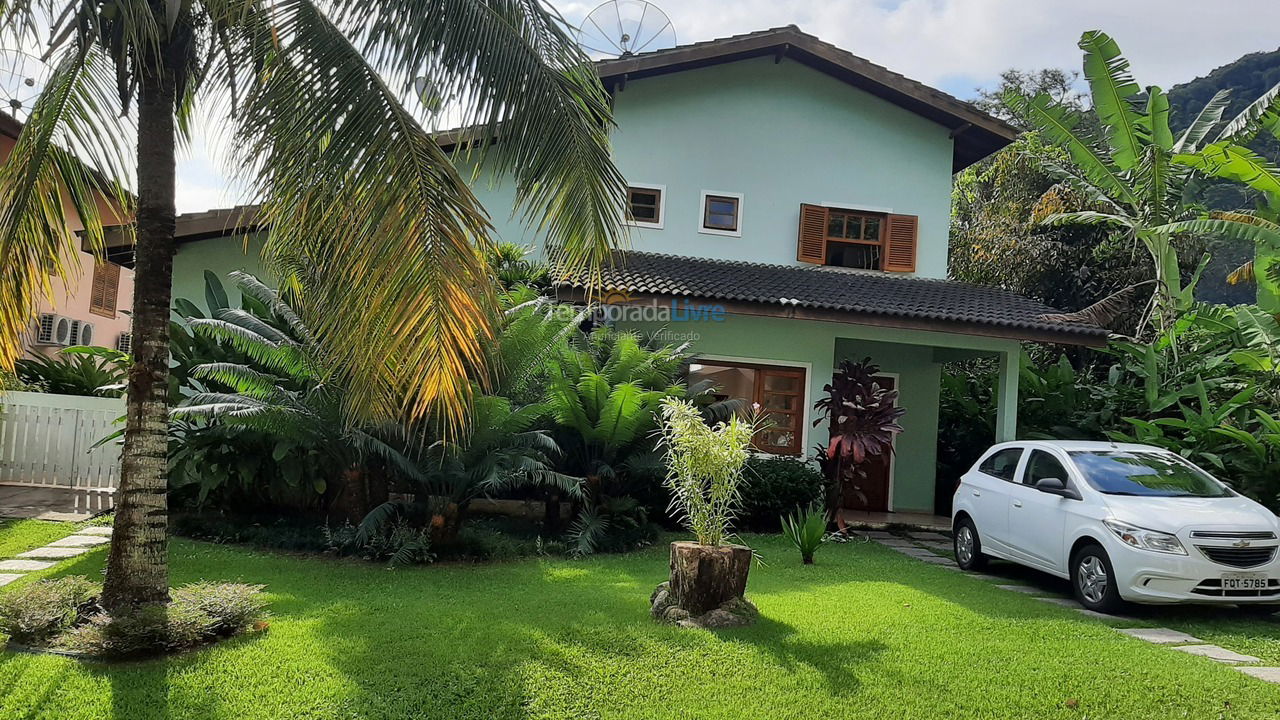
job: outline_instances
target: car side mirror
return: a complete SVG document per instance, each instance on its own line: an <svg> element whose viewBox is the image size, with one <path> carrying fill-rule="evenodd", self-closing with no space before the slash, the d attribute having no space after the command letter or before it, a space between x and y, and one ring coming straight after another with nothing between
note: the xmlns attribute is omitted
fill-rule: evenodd
<svg viewBox="0 0 1280 720"><path fill-rule="evenodd" d="M1041 479L1036 482L1035 488L1041 492L1060 496L1071 499L1081 499L1079 494L1075 490L1068 487L1063 479L1050 477Z"/></svg>

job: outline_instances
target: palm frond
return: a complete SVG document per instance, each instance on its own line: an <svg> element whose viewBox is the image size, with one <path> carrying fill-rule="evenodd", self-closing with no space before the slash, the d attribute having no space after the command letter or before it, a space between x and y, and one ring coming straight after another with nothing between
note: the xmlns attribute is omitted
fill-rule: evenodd
<svg viewBox="0 0 1280 720"><path fill-rule="evenodd" d="M1244 241L1254 244L1262 244L1280 249L1280 226L1249 215L1231 214L1216 214L1212 217L1169 223L1152 231L1169 234L1183 232Z"/></svg>
<svg viewBox="0 0 1280 720"><path fill-rule="evenodd" d="M1191 124L1183 133L1173 148L1174 153L1188 153L1195 152L1211 130L1220 123L1224 112L1230 101L1230 90L1225 89L1217 92L1201 110Z"/></svg>
<svg viewBox="0 0 1280 720"><path fill-rule="evenodd" d="M1107 131L1105 135L1112 148L1111 159L1122 170L1129 170L1137 164L1144 142L1133 103L1142 90L1129 72L1129 64L1114 39L1101 31L1088 31L1080 38L1079 47L1084 51L1083 72L1090 86L1094 111Z"/></svg>
<svg viewBox="0 0 1280 720"><path fill-rule="evenodd" d="M1120 171L1102 153L1089 136L1079 128L1080 116L1066 107L1055 103L1047 93L1030 98L1012 92L1005 95L1005 100L1012 110L1038 130L1052 143L1062 147L1087 180L1116 201L1135 204L1137 198L1119 176Z"/></svg>
<svg viewBox="0 0 1280 720"><path fill-rule="evenodd" d="M1226 277L1227 283L1231 285L1248 284L1256 284L1255 265L1255 260L1250 260L1233 270Z"/></svg>
<svg viewBox="0 0 1280 720"><path fill-rule="evenodd" d="M1147 90L1147 102L1146 115L1139 117L1137 121L1147 132L1153 145L1164 151L1171 151L1175 143L1169 123L1170 103L1168 95L1157 86L1150 86Z"/></svg>
<svg viewBox="0 0 1280 720"><path fill-rule="evenodd" d="M1241 182L1269 196L1280 196L1280 169L1269 160L1247 148L1229 141L1214 142L1197 153L1182 153L1174 156L1174 162L1198 170L1206 175Z"/></svg>
<svg viewBox="0 0 1280 720"><path fill-rule="evenodd" d="M1216 142L1228 141L1242 145L1251 142L1259 132L1265 129L1275 132L1280 129L1280 82L1247 106L1225 126L1216 138Z"/></svg>
<svg viewBox="0 0 1280 720"><path fill-rule="evenodd" d="M351 41L316 5L306 0L287 0L274 5L271 17L280 46L245 98L246 110L239 114L238 149L254 162L254 186L264 199L264 217L271 226L264 252L269 264L294 285L303 322L328 346L343 347L337 371L350 379L352 413L375 420L406 414L419 418L432 409L444 425L456 430L464 422L472 378L482 374L484 343L492 336L496 305L482 254L490 228L485 212L433 138L425 131Z"/></svg>
<svg viewBox="0 0 1280 720"><path fill-rule="evenodd" d="M229 275L235 282L243 295L254 298L263 304L274 315L284 321L290 330L296 335L298 340L305 343L312 339L310 332L289 304L283 301L278 293L266 285L254 275L241 271L233 271Z"/></svg>
<svg viewBox="0 0 1280 720"><path fill-rule="evenodd" d="M111 111L114 77L105 58L91 49L72 46L59 58L8 158L0 168L0 368L11 368L21 352L21 338L27 331L41 299L52 299L54 277L74 285L80 266L67 260L78 257L82 242L74 230L82 227L85 244L101 252L105 224L118 224L126 215L131 201L122 184L132 175L127 146L130 130L128 120L115 118Z"/></svg>
<svg viewBox="0 0 1280 720"><path fill-rule="evenodd" d="M1129 229L1133 230L1134 226L1132 219L1125 216L1091 211L1074 211L1076 212L1056 213L1050 214L1041 220L1041 225L1052 226L1077 225L1098 225Z"/></svg>
<svg viewBox="0 0 1280 720"><path fill-rule="evenodd" d="M548 239L549 257L562 273L601 266L612 250L624 242L625 181L610 160L608 132L611 127L610 102L588 58L574 39L572 30L554 10L537 0L406 0L372 3L345 0L334 14L348 26L363 29L358 41L381 69L416 68L439 97L454 97L463 108L463 125L475 131L459 145L464 160L476 162L478 177L488 167L515 180L517 205Z"/></svg>
<svg viewBox="0 0 1280 720"><path fill-rule="evenodd" d="M1124 288L1076 312L1040 315L1038 319L1044 322L1071 324L1089 324L1105 328L1111 327L1114 322L1126 313L1132 310L1133 296L1140 287L1154 283L1156 281L1145 281Z"/></svg>

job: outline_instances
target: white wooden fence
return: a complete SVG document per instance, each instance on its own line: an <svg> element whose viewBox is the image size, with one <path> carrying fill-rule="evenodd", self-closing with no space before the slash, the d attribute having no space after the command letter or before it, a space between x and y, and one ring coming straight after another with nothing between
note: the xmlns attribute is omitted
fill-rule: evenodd
<svg viewBox="0 0 1280 720"><path fill-rule="evenodd" d="M92 449L94 444L120 427L114 422L125 414L124 398L104 398L21 392L10 392L0 395L0 483L113 491L119 479L120 446L113 441Z"/></svg>

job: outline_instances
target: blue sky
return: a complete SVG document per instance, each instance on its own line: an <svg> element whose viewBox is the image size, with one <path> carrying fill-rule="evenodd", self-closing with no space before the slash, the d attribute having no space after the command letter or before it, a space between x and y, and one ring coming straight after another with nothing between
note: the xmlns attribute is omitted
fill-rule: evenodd
<svg viewBox="0 0 1280 720"><path fill-rule="evenodd" d="M1083 30L1102 29L1116 38L1132 63L1138 81L1165 87L1197 77L1246 53L1280 48L1280 0L1219 0L1213 3L1187 0L658 0L657 5L670 15L680 44L790 24L879 64L963 98L973 97L975 88L991 86L1005 68L1079 67L1081 53L1075 45ZM240 199L223 172L223 163L210 154L205 139L209 133L200 132L179 163L178 211L189 212L235 204ZM552 4L570 21L577 23L599 3L595 0L552 0Z"/></svg>

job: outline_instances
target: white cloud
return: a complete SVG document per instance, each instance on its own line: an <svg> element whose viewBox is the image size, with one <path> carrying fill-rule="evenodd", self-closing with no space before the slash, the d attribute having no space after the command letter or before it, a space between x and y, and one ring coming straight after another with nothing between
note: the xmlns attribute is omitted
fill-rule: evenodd
<svg viewBox="0 0 1280 720"><path fill-rule="evenodd" d="M671 16L682 44L788 24L924 83L939 84L950 78L965 77L987 85L1006 68L1080 67L1080 52L1076 45L1082 31L1100 28L1115 37L1132 62L1139 82L1167 86L1199 76L1248 52L1280 47L1280 3L1275 0L1232 0L1216 6L1190 0L903 0L894 3L882 0L657 0L656 4ZM589 2L555 2L568 19L576 20L584 15Z"/></svg>

